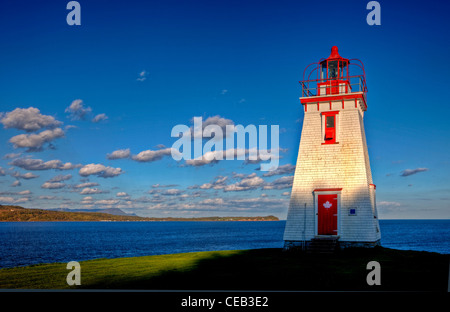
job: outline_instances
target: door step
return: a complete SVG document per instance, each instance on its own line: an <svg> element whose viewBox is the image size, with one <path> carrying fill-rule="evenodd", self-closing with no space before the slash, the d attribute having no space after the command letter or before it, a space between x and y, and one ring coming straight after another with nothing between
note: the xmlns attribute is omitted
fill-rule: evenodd
<svg viewBox="0 0 450 312"><path fill-rule="evenodd" d="M329 237L316 237L312 239L307 248L307 253L317 253L330 254L335 252L338 248L338 244L339 236L331 236Z"/></svg>

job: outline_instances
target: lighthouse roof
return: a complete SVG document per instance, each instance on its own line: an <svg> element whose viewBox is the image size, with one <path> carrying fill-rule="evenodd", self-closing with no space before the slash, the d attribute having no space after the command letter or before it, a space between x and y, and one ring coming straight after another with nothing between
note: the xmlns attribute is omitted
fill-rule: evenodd
<svg viewBox="0 0 450 312"><path fill-rule="evenodd" d="M338 47L337 46L333 46L331 49L331 53L329 57L328 58L321 61L320 63L326 63L328 61L333 61L340 60L348 62L349 60L340 56L338 51ZM344 65L345 67L345 64Z"/></svg>

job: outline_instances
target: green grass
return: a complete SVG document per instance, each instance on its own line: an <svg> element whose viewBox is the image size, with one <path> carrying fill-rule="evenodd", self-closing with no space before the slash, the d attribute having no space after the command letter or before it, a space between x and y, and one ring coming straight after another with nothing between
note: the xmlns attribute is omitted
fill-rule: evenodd
<svg viewBox="0 0 450 312"><path fill-rule="evenodd" d="M78 288L91 289L126 289L197 290L211 289L218 290L353 290L447 291L449 260L448 255L424 252L394 250L380 247L372 249L348 249L332 255L321 255L285 252L280 249L266 249L202 252L114 259L100 259L80 262L81 268L81 286L68 286L66 282L67 274L71 271L66 269L66 263L46 264L0 270L0 289L74 289ZM381 264L381 286L367 286L366 277L369 272L366 268L367 263L374 260Z"/></svg>

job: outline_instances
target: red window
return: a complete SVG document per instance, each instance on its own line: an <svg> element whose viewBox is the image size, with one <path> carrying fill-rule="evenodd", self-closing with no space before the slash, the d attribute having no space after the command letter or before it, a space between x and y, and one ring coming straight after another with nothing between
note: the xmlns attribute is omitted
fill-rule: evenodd
<svg viewBox="0 0 450 312"><path fill-rule="evenodd" d="M336 143L336 122L338 112L325 112L324 114L323 112L324 118L324 143L322 144L332 144Z"/></svg>

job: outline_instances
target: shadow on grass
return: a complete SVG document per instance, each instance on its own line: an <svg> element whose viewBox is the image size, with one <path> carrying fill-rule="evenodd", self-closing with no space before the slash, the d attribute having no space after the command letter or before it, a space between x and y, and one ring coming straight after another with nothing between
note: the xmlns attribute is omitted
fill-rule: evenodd
<svg viewBox="0 0 450 312"><path fill-rule="evenodd" d="M356 291L360 290L393 291L430 291L447 292L449 261L448 255L427 252L405 251L377 247L372 249L348 249L332 254L307 254L299 252L287 252L280 249L258 249L237 251L233 254L223 255L219 253L214 253L208 258L200 259L187 268L160 271L155 275L129 279L109 284L105 280L84 286L90 289L108 288L119 289L198 290L271 290L338 291L345 290ZM378 261L381 266L381 286L369 286L366 281L367 275L370 271L365 268L370 261Z"/></svg>

